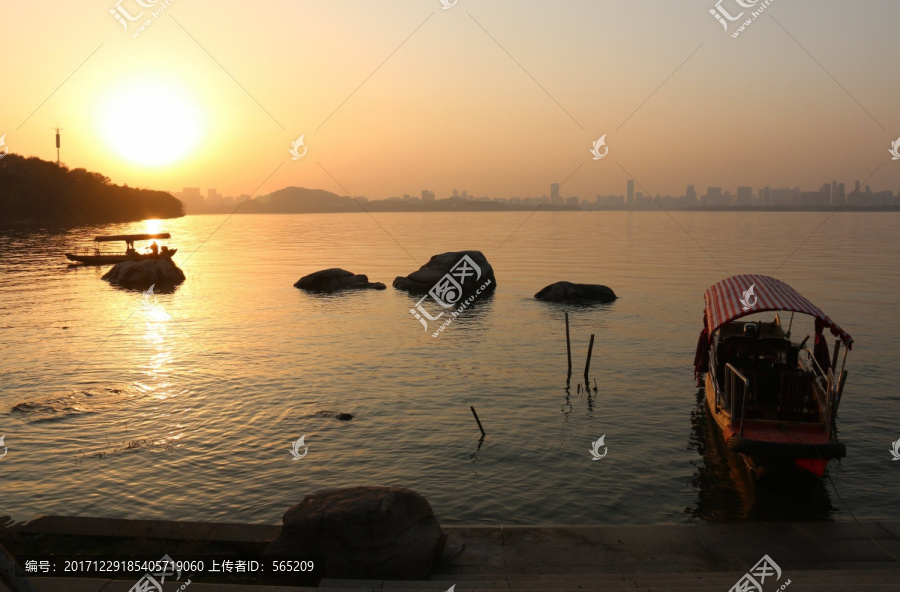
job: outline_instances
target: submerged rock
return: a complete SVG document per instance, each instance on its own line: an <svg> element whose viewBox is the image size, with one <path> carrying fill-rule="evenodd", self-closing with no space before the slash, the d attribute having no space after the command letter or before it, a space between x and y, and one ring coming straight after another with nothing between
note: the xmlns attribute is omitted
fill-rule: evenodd
<svg viewBox="0 0 900 592"><path fill-rule="evenodd" d="M102 279L124 287L146 289L152 285L163 286L171 286L182 283L185 279L183 271L169 258L157 258L137 261L126 261L118 263L108 272L102 276Z"/></svg>
<svg viewBox="0 0 900 592"><path fill-rule="evenodd" d="M350 289L376 289L381 290L386 289L385 283L377 282L369 282L367 275L357 275L339 268L332 268L315 272L303 277L293 285L297 288L314 292L332 292Z"/></svg>
<svg viewBox="0 0 900 592"><path fill-rule="evenodd" d="M349 413L341 412L340 413L331 411L317 411L315 414L316 417L330 418L339 419L337 420L347 421L352 419L353 415Z"/></svg>
<svg viewBox="0 0 900 592"><path fill-rule="evenodd" d="M453 295L448 293L447 304L453 304L462 299L474 295L479 288L484 287L479 296L487 295L493 292L497 285L493 269L481 251L468 251L449 252L433 256L426 264L407 276L398 276L393 283L393 287L414 294L427 294L448 272L462 289L461 297L457 294L458 288L452 287Z"/></svg>
<svg viewBox="0 0 900 592"><path fill-rule="evenodd" d="M409 489L388 487L355 487L318 492L307 496L284 514L281 533L265 550L264 555L321 556L326 577L369 579L402 579L427 580L434 563L443 549L446 539L427 500L419 494Z"/></svg>
<svg viewBox="0 0 900 592"><path fill-rule="evenodd" d="M562 281L547 286L538 292L534 297L539 300L549 302L596 302L605 303L612 302L618 298L613 290L604 285L582 284L575 284L570 282Z"/></svg>

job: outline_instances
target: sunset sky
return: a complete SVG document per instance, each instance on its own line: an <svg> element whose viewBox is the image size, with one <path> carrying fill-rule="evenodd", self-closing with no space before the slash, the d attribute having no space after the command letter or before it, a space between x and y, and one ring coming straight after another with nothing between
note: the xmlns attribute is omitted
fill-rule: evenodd
<svg viewBox="0 0 900 592"><path fill-rule="evenodd" d="M186 186L213 187L227 195L266 193L292 184L378 199L428 189L445 198L454 188L492 197L541 196L571 175L560 193L586 198L625 191L626 169L649 193L679 195L693 182L701 195L707 186L796 186L812 191L825 182L867 181L875 189L900 190L900 161L891 161L888 148L900 136L899 3L886 0L864 2L774 0L737 39L710 15L714 1L462 0L446 11L439 0L302 0L243 1L175 0L135 39L136 28L167 1L143 9L133 0L119 4L131 14L146 13L127 30L110 14L115 0L0 3L0 37L3 43L1 129L10 152L56 159L52 127L63 127L63 163L104 173L117 183L176 191ZM605 133L610 152L603 160L591 161L591 143ZM302 160L292 161L287 149L303 133L308 152ZM722 6L737 12L735 0L724 0Z"/></svg>

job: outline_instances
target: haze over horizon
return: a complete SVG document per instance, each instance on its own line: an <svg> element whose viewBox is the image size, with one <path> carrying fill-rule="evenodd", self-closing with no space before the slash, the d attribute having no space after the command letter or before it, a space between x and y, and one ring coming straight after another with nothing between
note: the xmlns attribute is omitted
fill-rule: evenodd
<svg viewBox="0 0 900 592"><path fill-rule="evenodd" d="M215 3L190 0L173 1L136 39L110 13L115 2L3 5L0 29L10 58L4 62L5 97L0 129L10 152L55 160L54 126L64 127L61 161L70 167L99 171L118 183L177 191L186 186L215 187L224 195L262 195L291 185L378 199L428 189L443 197L458 189L492 197L541 196L556 181L564 195L620 194L629 175L648 193L682 195L685 187L788 186L814 190L827 181L862 182L876 190L900 188L900 170L887 151L900 132L895 102L900 86L891 66L900 56L892 27L899 7L885 0L867 3L865 11L841 2L792 3L776 0L736 39L708 13L715 3L708 0L675 4L569 2L559 6L527 0L486 4L463 0L445 11L439 1L293 3L279 0L260 7L228 0ZM591 160L591 144L605 133L609 154L601 160ZM302 134L308 154L292 161L288 149ZM127 0L121 6L136 13L140 7Z"/></svg>

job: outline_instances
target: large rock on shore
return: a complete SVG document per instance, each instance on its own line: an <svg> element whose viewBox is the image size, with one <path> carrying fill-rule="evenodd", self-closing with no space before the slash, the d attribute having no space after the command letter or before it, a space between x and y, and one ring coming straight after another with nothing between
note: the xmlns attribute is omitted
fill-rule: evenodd
<svg viewBox="0 0 900 592"><path fill-rule="evenodd" d="M469 251L449 252L433 256L427 263L414 272L405 277L399 276L393 281L393 287L414 294L427 294L448 272L462 289L462 295L458 294L458 288L451 283L451 292L444 292L446 304L453 304L470 296L474 296L476 291L490 281L478 296L486 296L495 290L497 284L493 269L481 251L469 250Z"/></svg>
<svg viewBox="0 0 900 592"><path fill-rule="evenodd" d="M570 282L562 281L547 286L538 292L534 297L539 300L549 302L592 302L607 303L612 302L618 298L613 290L604 285L582 284L575 284Z"/></svg>
<svg viewBox="0 0 900 592"><path fill-rule="evenodd" d="M435 561L443 550L446 539L427 500L412 490L392 487L355 487L319 492L307 496L284 514L281 534L265 549L264 556L288 555L321 557L326 577L369 579L402 579L427 580Z"/></svg>
<svg viewBox="0 0 900 592"><path fill-rule="evenodd" d="M161 286L173 286L181 283L186 279L183 271L169 258L156 258L136 261L126 261L118 263L108 272L102 276L102 279L124 287L146 289L152 285Z"/></svg>
<svg viewBox="0 0 900 592"><path fill-rule="evenodd" d="M297 288L314 292L333 292L351 289L386 289L385 283L377 282L369 282L367 275L358 275L346 270L338 268L332 268L312 273L303 277L293 285Z"/></svg>

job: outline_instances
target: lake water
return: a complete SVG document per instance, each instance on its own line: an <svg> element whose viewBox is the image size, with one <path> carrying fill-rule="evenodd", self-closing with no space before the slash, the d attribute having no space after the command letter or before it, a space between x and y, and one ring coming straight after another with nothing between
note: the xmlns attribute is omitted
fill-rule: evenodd
<svg viewBox="0 0 900 592"><path fill-rule="evenodd" d="M900 435L897 297L900 250L894 213L790 213L506 212L481 213L200 216L57 231L0 229L0 433L9 452L0 461L3 511L19 521L44 514L278 523L284 511L308 493L329 488L371 484L410 487L426 496L442 523L567 524L640 524L791 519L899 519L900 462L892 462L889 447ZM831 465L822 486L806 494L756 494L737 482L709 444L691 368L706 288L724 277L741 273L775 274L823 309L856 339L837 425L849 455ZM495 269L498 289L433 339L408 312L417 299L389 287L395 276L408 274L438 252L481 249ZM105 268L69 267L62 254L72 246L89 246L95 234L156 231L169 231L187 281L153 301L100 280ZM315 297L292 287L301 276L327 267L342 267L388 284L388 290ZM621 298L611 305L575 309L538 302L532 294L555 280L609 284ZM590 396L578 390L590 334L596 334L592 363ZM574 374L567 396L564 312L570 311ZM609 454L600 461L591 461L591 442L604 435ZM308 455L293 461L291 443L304 434ZM812 323L797 316L794 337L812 333ZM483 442L469 407L475 406L488 435ZM321 412L350 412L353 421L341 422Z"/></svg>

